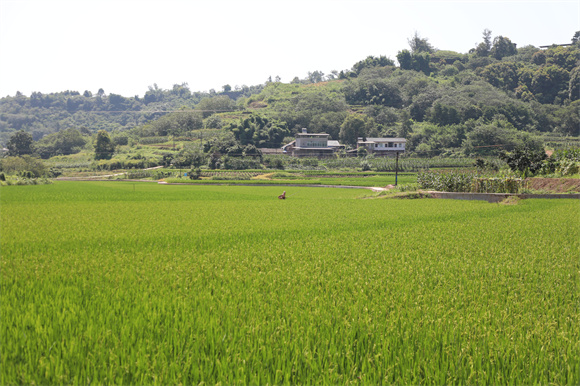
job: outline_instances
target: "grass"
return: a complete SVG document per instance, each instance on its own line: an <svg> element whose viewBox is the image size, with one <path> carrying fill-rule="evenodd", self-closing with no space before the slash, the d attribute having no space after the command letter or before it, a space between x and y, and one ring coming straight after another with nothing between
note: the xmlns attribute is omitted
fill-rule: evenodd
<svg viewBox="0 0 580 386"><path fill-rule="evenodd" d="M580 230L576 225L580 210L576 200L525 200L513 206L466 201L440 200L357 200L360 190L286 187L288 200L275 199L282 187L178 186L117 182L58 182L52 185L2 187L0 193L2 231L0 357L0 384L108 383L121 384L265 383L528 384L576 384L580 382L579 274Z"/></svg>

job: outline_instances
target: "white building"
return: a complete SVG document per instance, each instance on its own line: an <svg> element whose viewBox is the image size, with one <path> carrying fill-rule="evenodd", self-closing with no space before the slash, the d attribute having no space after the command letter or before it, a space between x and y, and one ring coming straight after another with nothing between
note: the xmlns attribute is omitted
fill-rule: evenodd
<svg viewBox="0 0 580 386"><path fill-rule="evenodd" d="M374 154L378 156L395 156L397 152L398 154L404 153L405 149L406 139L402 138L367 138L365 140L359 136L357 143L357 148L363 147L367 150L368 154Z"/></svg>

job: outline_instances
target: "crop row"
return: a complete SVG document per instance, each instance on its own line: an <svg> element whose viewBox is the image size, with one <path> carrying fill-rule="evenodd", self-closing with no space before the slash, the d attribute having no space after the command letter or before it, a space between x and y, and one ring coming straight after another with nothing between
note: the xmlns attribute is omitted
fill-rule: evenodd
<svg viewBox="0 0 580 386"><path fill-rule="evenodd" d="M417 176L417 182L420 189L425 189L449 192L464 192L487 193L517 193L526 187L524 179L505 176L495 177L485 177L476 172L452 172L446 171L444 172L420 172Z"/></svg>

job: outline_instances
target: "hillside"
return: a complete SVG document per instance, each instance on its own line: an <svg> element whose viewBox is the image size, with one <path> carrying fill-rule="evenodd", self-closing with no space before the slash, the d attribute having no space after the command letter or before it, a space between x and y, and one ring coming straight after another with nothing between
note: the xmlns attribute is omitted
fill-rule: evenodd
<svg viewBox="0 0 580 386"><path fill-rule="evenodd" d="M420 155L486 154L525 143L543 143L556 148L578 140L580 122L580 51L576 33L572 44L541 49L531 46L519 48L507 38L498 35L492 42L489 33L476 48L465 54L433 49L425 38L412 41L411 50L402 49L397 56L398 64L386 57L369 57L354 64L351 69L328 75L315 71L302 80L297 78L288 84L273 81L237 90L224 86L224 92L192 92L185 83L166 90L151 86L143 98L112 94L69 91L45 95L34 92L30 97L19 95L0 99L0 141L5 144L16 131L22 130L31 134L41 148L47 141L46 136L67 129L74 129L88 136L100 130L139 141L143 138L173 136L200 137L196 132L203 129L231 132L239 143L259 147L279 147L304 126L311 132L326 132L348 145L358 136L395 136L408 138L408 149ZM73 152L60 150L44 152L46 157Z"/></svg>

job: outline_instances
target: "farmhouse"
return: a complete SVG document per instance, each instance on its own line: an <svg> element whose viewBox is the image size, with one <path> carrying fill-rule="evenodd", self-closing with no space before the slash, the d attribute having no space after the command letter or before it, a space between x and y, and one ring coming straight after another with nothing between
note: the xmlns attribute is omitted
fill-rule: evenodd
<svg viewBox="0 0 580 386"><path fill-rule="evenodd" d="M365 138L359 137L357 143L357 148L363 147L367 150L368 154L374 154L377 156L394 156L398 153L404 153L405 149L406 139L402 138Z"/></svg>
<svg viewBox="0 0 580 386"><path fill-rule="evenodd" d="M296 134L296 139L282 148L288 154L290 154L295 157L327 157L332 156L335 150L341 148L341 145L336 141L328 141L329 134L323 133L308 133L306 128L303 128L301 133Z"/></svg>

